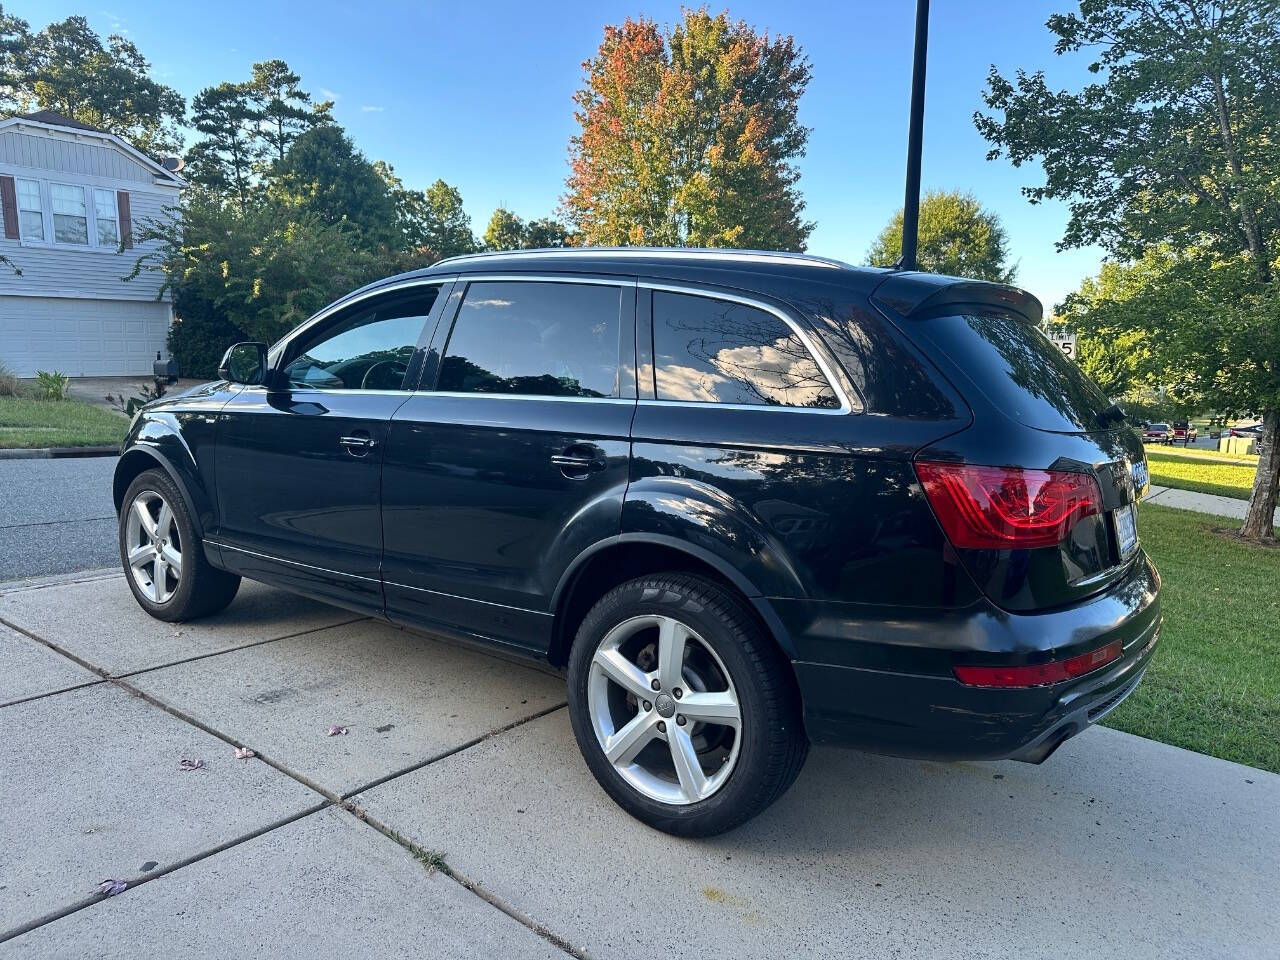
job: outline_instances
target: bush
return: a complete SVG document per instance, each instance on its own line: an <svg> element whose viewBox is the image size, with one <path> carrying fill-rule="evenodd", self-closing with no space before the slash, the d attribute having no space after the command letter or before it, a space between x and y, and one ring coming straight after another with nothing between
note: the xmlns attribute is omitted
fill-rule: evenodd
<svg viewBox="0 0 1280 960"><path fill-rule="evenodd" d="M61 401L69 398L69 378L64 374L57 372L37 371L37 375L34 394L36 399L50 401Z"/></svg>
<svg viewBox="0 0 1280 960"><path fill-rule="evenodd" d="M201 379L215 379L218 365L227 348L237 342L251 339L224 315L204 304L191 304L189 310L184 310L180 319L175 319L168 336L168 345L171 356L177 361L180 376Z"/></svg>
<svg viewBox="0 0 1280 960"><path fill-rule="evenodd" d="M19 379L0 361L0 396L10 396L15 397L21 395L21 389Z"/></svg>

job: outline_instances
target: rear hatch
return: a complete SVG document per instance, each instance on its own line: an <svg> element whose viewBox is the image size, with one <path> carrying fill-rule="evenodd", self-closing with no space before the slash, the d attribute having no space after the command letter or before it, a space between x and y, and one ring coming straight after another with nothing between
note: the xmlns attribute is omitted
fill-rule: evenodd
<svg viewBox="0 0 1280 960"><path fill-rule="evenodd" d="M967 400L975 415L972 426L917 453L917 472L934 513L967 570L994 601L1009 610L1043 609L1064 605L1104 589L1124 573L1139 551L1137 501L1147 487L1147 469L1140 439L1101 390L1039 330L1040 305L1027 294L992 284L953 282L892 318Z"/></svg>

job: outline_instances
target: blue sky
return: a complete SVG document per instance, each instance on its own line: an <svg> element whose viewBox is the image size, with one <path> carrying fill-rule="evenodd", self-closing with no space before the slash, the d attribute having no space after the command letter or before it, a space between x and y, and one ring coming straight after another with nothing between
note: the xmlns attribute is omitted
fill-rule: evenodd
<svg viewBox="0 0 1280 960"><path fill-rule="evenodd" d="M307 4L224 2L180 5L102 0L76 5L58 0L12 0L4 5L38 29L50 20L83 13L100 33L124 31L152 62L155 74L189 98L205 85L247 78L253 61L285 58L313 93L336 99L335 116L369 157L389 161L408 185L421 187L440 177L459 188L478 233L495 207L503 204L528 219L553 213L564 187L568 139L575 129L571 96L581 81L580 63L598 47L603 26L640 13L667 24L679 18L679 2L601 0L594 3L526 2ZM914 4L908 0L847 0L829 3L734 1L728 10L762 30L793 34L812 62L813 78L801 103L801 121L814 132L800 168L808 218L817 221L809 251L858 263L902 199ZM968 189L1004 219L1019 266L1019 282L1050 307L1099 266L1101 250L1055 251L1067 217L1061 204L1029 205L1019 187L1039 182L1039 170L985 159L986 145L971 124L989 67L1045 69L1052 84L1075 87L1088 78L1083 58L1056 58L1044 23L1050 13L1073 5L1066 0L934 0L932 17L923 174L924 187Z"/></svg>

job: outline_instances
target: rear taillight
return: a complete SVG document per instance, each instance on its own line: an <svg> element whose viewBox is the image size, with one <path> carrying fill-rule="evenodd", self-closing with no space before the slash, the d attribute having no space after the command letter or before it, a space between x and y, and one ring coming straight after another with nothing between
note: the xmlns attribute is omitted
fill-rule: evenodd
<svg viewBox="0 0 1280 960"><path fill-rule="evenodd" d="M971 665L956 666L953 671L960 682L969 686L1007 688L1033 687L1053 684L1081 676L1101 668L1119 659L1123 653L1122 643L1117 640L1097 649L1064 660L1034 665L1003 666Z"/></svg>
<svg viewBox="0 0 1280 960"><path fill-rule="evenodd" d="M1085 517L1102 513L1101 491L1093 477L1077 473L919 461L915 466L928 500L950 542L958 548L987 549L1025 549L1052 546L1061 542L1074 524Z"/></svg>

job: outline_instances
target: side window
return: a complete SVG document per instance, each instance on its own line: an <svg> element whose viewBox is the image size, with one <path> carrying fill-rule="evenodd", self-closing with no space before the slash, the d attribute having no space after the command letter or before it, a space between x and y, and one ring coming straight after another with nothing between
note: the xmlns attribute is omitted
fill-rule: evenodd
<svg viewBox="0 0 1280 960"><path fill-rule="evenodd" d="M391 295L357 306L334 326L328 326L316 341L302 345L302 351L284 368L289 384L293 389L400 389L421 332L438 292L438 286L429 286L409 295Z"/></svg>
<svg viewBox="0 0 1280 960"><path fill-rule="evenodd" d="M798 334L777 316L756 308L715 298L654 290L653 295L653 317L656 393L658 400L839 409L840 400Z"/></svg>
<svg viewBox="0 0 1280 960"><path fill-rule="evenodd" d="M438 391L578 397L618 397L621 288L615 285L545 282L497 281L470 284L444 351Z"/></svg>

